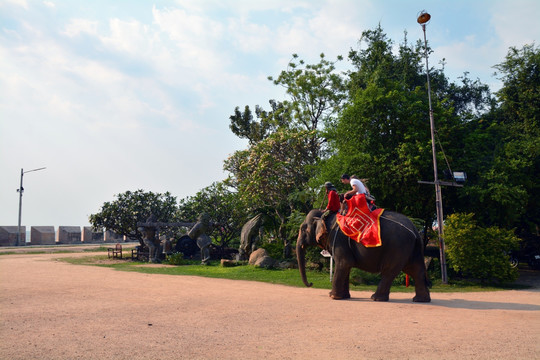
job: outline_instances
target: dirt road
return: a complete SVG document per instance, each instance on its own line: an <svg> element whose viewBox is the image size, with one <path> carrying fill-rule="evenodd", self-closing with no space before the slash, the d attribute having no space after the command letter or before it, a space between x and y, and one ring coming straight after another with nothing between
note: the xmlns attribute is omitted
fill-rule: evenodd
<svg viewBox="0 0 540 360"><path fill-rule="evenodd" d="M540 359L540 289L474 293L432 293L432 302L428 304L411 303L412 294L392 293L390 302L380 303L369 300L370 292L352 292L352 300L334 301L329 299L327 290L288 287L254 282L223 280L184 276L152 275L117 271L109 268L72 265L54 260L61 257L86 256L86 254L21 254L0 256L0 359L312 359Z"/></svg>

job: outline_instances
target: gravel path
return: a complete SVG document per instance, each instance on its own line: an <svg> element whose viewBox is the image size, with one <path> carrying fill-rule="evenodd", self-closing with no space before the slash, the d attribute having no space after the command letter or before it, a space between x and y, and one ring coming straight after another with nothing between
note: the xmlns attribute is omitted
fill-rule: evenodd
<svg viewBox="0 0 540 360"><path fill-rule="evenodd" d="M526 280L537 285L534 289L476 293L432 293L432 302L428 304L411 303L412 294L391 293L390 302L382 303L370 301L371 292L351 292L352 300L334 301L329 299L327 290L288 287L255 282L226 280L184 276L154 275L118 271L108 268L72 265L55 260L61 257L88 256L84 254L19 254L0 256L0 359L308 359L540 359L540 291L537 271Z"/></svg>

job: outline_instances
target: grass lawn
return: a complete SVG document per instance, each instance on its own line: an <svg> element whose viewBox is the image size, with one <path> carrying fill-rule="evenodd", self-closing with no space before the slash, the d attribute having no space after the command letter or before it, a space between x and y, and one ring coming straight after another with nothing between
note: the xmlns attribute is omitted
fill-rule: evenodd
<svg viewBox="0 0 540 360"><path fill-rule="evenodd" d="M86 257L68 258L63 258L59 260L78 265L90 265L108 267L121 271L131 271L152 274L183 275L230 279L235 280L257 281L299 287L304 287L298 269L267 269L259 268L249 265L242 265L231 267L222 267L219 261L212 261L206 266L194 261L188 265L172 266L156 266L152 264L132 261L127 259L119 260L108 259L107 255L95 255ZM493 285L489 286L482 286L476 283L450 280L447 286L435 280L431 292L467 292L492 291L527 288L526 286L513 284L504 286ZM313 283L313 288L332 289L328 271L313 271L307 270L308 281ZM356 285L350 284L350 291L375 291L376 285ZM415 292L412 285L408 288L403 285L392 285L392 292Z"/></svg>

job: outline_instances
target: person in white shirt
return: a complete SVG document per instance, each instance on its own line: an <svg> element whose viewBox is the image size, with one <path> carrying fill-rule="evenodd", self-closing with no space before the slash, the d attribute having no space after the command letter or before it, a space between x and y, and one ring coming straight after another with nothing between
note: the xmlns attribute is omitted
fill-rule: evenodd
<svg viewBox="0 0 540 360"><path fill-rule="evenodd" d="M367 194L367 191L365 185L358 179L354 177L351 178L349 175L345 174L344 173L341 177L341 182L346 184L350 184L352 188L353 189L349 191L344 194L345 198L348 199L357 194Z"/></svg>
<svg viewBox="0 0 540 360"><path fill-rule="evenodd" d="M347 199L353 198L352 197L357 194L365 194L366 201L369 209L372 211L376 209L375 198L371 195L369 190L362 181L355 177L354 175L350 176L344 173L341 178L342 183L346 183L351 185L352 189L344 194L344 198ZM366 181L366 179L363 180Z"/></svg>

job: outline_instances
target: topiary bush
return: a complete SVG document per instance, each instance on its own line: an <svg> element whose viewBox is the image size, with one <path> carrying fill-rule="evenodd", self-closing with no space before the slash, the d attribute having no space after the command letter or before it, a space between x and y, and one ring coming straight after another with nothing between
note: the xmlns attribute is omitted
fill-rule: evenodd
<svg viewBox="0 0 540 360"><path fill-rule="evenodd" d="M466 277L478 279L484 282L489 281L510 282L516 280L518 276L517 269L511 267L508 253L519 248L519 239L512 231L499 228L494 226L487 228L479 227L474 219L474 214L455 213L446 218L444 232L444 236L448 261L448 265Z"/></svg>

